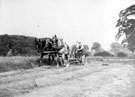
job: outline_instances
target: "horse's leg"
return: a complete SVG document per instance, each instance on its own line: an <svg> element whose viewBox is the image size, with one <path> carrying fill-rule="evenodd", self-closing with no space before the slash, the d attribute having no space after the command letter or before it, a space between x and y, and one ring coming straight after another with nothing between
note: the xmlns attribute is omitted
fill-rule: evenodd
<svg viewBox="0 0 135 97"><path fill-rule="evenodd" d="M51 55L52 60L50 61L52 61L52 65L56 64L55 63L55 56L53 55Z"/></svg>
<svg viewBox="0 0 135 97"><path fill-rule="evenodd" d="M86 63L87 64L85 55L83 55L82 58L82 65L84 65Z"/></svg>
<svg viewBox="0 0 135 97"><path fill-rule="evenodd" d="M83 65L82 60L82 56L80 56L80 64Z"/></svg>
<svg viewBox="0 0 135 97"><path fill-rule="evenodd" d="M78 59L80 66L82 62L81 56L79 51L77 57L78 55Z"/></svg>
<svg viewBox="0 0 135 97"><path fill-rule="evenodd" d="M83 56L80 52L80 64L83 65Z"/></svg>
<svg viewBox="0 0 135 97"><path fill-rule="evenodd" d="M67 62L67 55L65 54L64 53L63 58L64 65L66 68Z"/></svg>
<svg viewBox="0 0 135 97"><path fill-rule="evenodd" d="M64 66L64 60L62 55L59 56L58 54L57 59L57 67L61 66L59 65Z"/></svg>
<svg viewBox="0 0 135 97"><path fill-rule="evenodd" d="M40 58L39 64L40 62L40 66L41 66L43 57L44 55L42 52Z"/></svg>
<svg viewBox="0 0 135 97"><path fill-rule="evenodd" d="M48 61L50 65L51 63L51 55L49 53L48 57Z"/></svg>
<svg viewBox="0 0 135 97"><path fill-rule="evenodd" d="M79 54L80 60L80 64L83 65L84 65L84 62L85 56L84 56L82 51L81 50Z"/></svg>
<svg viewBox="0 0 135 97"><path fill-rule="evenodd" d="M60 59L59 60L59 55L57 55L56 58L57 69L59 67L59 63Z"/></svg>
<svg viewBox="0 0 135 97"><path fill-rule="evenodd" d="M64 62L65 64L64 60L65 56L63 53L60 58L60 62L61 66L65 67L63 66L65 66Z"/></svg>
<svg viewBox="0 0 135 97"><path fill-rule="evenodd" d="M65 55L66 59L66 67L69 67L69 55L67 54Z"/></svg>

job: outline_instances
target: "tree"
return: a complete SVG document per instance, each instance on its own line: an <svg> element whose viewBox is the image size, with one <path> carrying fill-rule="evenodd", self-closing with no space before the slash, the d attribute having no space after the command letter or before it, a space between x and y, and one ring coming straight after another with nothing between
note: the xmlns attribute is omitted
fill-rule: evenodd
<svg viewBox="0 0 135 97"><path fill-rule="evenodd" d="M129 7L124 10L120 11L119 15L119 19L118 19L116 27L118 27L118 33L116 35L116 40L120 40L118 39L123 35L125 35L125 39L122 39L124 40L120 43L123 44L127 42L128 43L127 47L132 51L134 51L135 49L135 18L133 18L135 14L135 5L133 5Z"/></svg>
<svg viewBox="0 0 135 97"><path fill-rule="evenodd" d="M102 50L101 47L100 43L96 42L94 42L91 48L92 52L94 49L95 53L98 53Z"/></svg>
<svg viewBox="0 0 135 97"><path fill-rule="evenodd" d="M4 34L6 35L0 35L0 56L12 55L10 53L11 51L9 50L12 50L12 54L15 55L19 55L17 54L24 55L38 55L37 51L35 47L35 37L24 36L14 35L10 35Z"/></svg>
<svg viewBox="0 0 135 97"><path fill-rule="evenodd" d="M112 57L113 55L107 51L104 51L96 53L95 52L94 56L98 56L107 57Z"/></svg>
<svg viewBox="0 0 135 97"><path fill-rule="evenodd" d="M115 56L118 52L122 51L123 48L122 45L117 42L113 42L112 44L111 42L110 49L111 47L111 51Z"/></svg>

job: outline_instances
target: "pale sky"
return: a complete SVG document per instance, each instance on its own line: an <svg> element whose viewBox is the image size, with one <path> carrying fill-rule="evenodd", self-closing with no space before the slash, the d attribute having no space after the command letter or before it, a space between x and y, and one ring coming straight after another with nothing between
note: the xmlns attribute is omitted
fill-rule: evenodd
<svg viewBox="0 0 135 97"><path fill-rule="evenodd" d="M92 43L95 42L99 42L106 51L109 47L110 49L110 44L115 41L115 36L117 32L117 30L115 27L119 12L123 9L124 9L131 5L135 4L135 0L0 0L0 35L4 34L15 35L22 35L38 37L51 37L56 34L59 37L63 38L69 45L74 44L75 44L77 40L91 47Z"/></svg>

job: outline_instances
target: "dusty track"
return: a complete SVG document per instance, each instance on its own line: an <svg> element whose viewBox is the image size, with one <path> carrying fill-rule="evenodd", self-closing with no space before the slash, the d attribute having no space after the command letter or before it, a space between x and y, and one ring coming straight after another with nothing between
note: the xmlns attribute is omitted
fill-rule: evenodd
<svg viewBox="0 0 135 97"><path fill-rule="evenodd" d="M4 97L5 94L8 97L13 96L11 95L16 95L16 97L134 97L133 90L135 89L134 85L134 81L135 73L134 65L130 64L113 63L109 63L109 66L102 66L102 62L93 62L84 66L73 66L66 68L58 68L58 69L54 67L50 68L46 67L40 67L35 69L27 70L23 70L5 73L0 74L0 88L2 92L0 92L0 97Z"/></svg>

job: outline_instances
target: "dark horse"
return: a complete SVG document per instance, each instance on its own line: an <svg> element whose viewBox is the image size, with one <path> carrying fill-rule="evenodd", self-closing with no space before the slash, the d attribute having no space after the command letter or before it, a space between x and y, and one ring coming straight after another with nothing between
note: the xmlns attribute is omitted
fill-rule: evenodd
<svg viewBox="0 0 135 97"><path fill-rule="evenodd" d="M65 60L64 59L68 60L69 49L68 45L64 42L63 43L63 39L57 38L56 34L53 38L41 38L35 41L36 47L37 45L38 50L41 54L40 58L42 59L44 55L48 55L49 59L49 64L50 62L54 62L56 60L57 66L58 68L60 63L63 67L64 66L64 62L61 62ZM44 53L48 51L49 53ZM51 51L53 53L50 53ZM52 58L52 61L51 60Z"/></svg>
<svg viewBox="0 0 135 97"><path fill-rule="evenodd" d="M54 54L57 55L54 53L44 53L45 50L45 52L49 51L47 52L53 51L51 52L55 51L55 48L53 48L53 42L51 38L39 38L41 39L36 39L35 42L35 44L38 50L37 51L41 53L40 59L42 59L44 55L48 55L49 59L49 63L50 63L52 58L53 63L55 59L54 58Z"/></svg>

